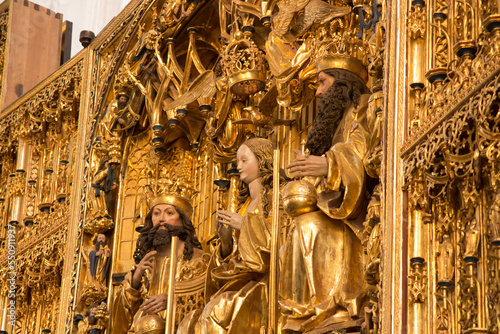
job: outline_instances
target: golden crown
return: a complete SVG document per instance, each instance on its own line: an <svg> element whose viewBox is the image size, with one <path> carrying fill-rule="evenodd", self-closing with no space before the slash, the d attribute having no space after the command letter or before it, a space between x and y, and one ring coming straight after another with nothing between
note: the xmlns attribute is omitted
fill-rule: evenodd
<svg viewBox="0 0 500 334"><path fill-rule="evenodd" d="M149 187L152 192L152 197L149 202L149 210L159 204L171 204L181 209L191 218L193 210L191 202L193 196L196 192L194 188L193 168L194 158L194 153L173 146L165 155L150 171L150 176Z"/></svg>
<svg viewBox="0 0 500 334"><path fill-rule="evenodd" d="M234 40L225 47L222 53L221 63L224 71L228 79L228 83L232 92L238 95L248 95L256 93L264 88L266 79L267 63L264 53L256 46L250 35L237 32L235 35Z"/></svg>
<svg viewBox="0 0 500 334"><path fill-rule="evenodd" d="M367 39L358 39L359 17L353 13L347 15L333 20L322 25L312 33L312 45L313 51L312 56L312 60L316 65L318 72L330 69L343 69L352 72L361 78L366 83L368 79L368 71L367 73L368 60L367 56L369 53Z"/></svg>

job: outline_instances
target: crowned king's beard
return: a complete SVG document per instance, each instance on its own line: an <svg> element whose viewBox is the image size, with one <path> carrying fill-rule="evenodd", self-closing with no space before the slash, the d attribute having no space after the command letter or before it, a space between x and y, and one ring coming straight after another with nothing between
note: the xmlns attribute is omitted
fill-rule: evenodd
<svg viewBox="0 0 500 334"><path fill-rule="evenodd" d="M148 236L148 241L152 241L153 248L158 248L170 244L172 236L178 236L183 242L186 238L186 232L184 226L176 226L164 223L163 224L159 224L155 226L149 231ZM167 228L165 229L160 229L161 225Z"/></svg>
<svg viewBox="0 0 500 334"><path fill-rule="evenodd" d="M332 145L333 137L342 118L344 112L351 101L346 86L338 84L335 81L328 89L326 92L321 95L317 105L318 112L313 125L309 132L307 142L304 148L309 149L310 155L320 156L327 152Z"/></svg>

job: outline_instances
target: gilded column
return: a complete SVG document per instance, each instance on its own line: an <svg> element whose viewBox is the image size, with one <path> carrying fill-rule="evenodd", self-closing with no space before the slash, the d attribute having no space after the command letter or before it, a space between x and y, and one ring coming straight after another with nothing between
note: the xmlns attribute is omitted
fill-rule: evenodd
<svg viewBox="0 0 500 334"><path fill-rule="evenodd" d="M463 183L462 195L463 193L462 212L457 223L459 253L457 254L458 264L457 288L460 293L458 297L459 311L458 321L462 332L472 334L486 333L485 324L485 319L483 291L484 280L482 272L483 262L480 246L483 242L482 229L482 219L480 194L477 190L477 185L472 177L468 177Z"/></svg>
<svg viewBox="0 0 500 334"><path fill-rule="evenodd" d="M27 167L30 151L27 135L27 130L22 126L18 134L18 145L16 163L15 172L10 175L10 185L9 189L11 201L10 202L10 213L8 219L9 224L19 225L19 223L23 221L23 217L25 212L23 203L26 185L26 175Z"/></svg>
<svg viewBox="0 0 500 334"><path fill-rule="evenodd" d="M447 78L449 62L452 60L451 49L451 41L452 37L449 31L449 5L447 1L441 0L433 0L431 4L431 11L432 19L429 24L431 48L429 56L430 63L429 68L425 75L432 86L433 96L431 103L432 114L428 116L430 119L440 114L446 99L443 82Z"/></svg>
<svg viewBox="0 0 500 334"><path fill-rule="evenodd" d="M410 131L413 131L420 127L423 110L423 99L425 84L425 73L427 57L426 50L426 24L427 19L425 1L421 0L414 0L410 9L408 26L410 38L409 45L409 61L408 65L409 69L409 83L411 88L410 97L410 104L411 106L409 116L410 122Z"/></svg>
<svg viewBox="0 0 500 334"><path fill-rule="evenodd" d="M435 267L436 285L435 297L436 305L435 304L436 314L435 329L437 333L441 334L448 333L453 333L454 324L456 319L454 315L454 298L453 293L454 289L455 253L455 242L454 227L456 220L451 208L452 206L448 196L443 196L436 199L433 206L434 219L436 227L434 231L434 238L436 246L434 259L436 263Z"/></svg>
<svg viewBox="0 0 500 334"><path fill-rule="evenodd" d="M9 223L17 224L23 219L21 219L23 211L22 201L24 193L25 184L26 162L28 154L28 146L26 138L20 138L19 143L18 154L15 173L10 175L12 179L11 183L12 198L10 215L9 219Z"/></svg>
<svg viewBox="0 0 500 334"><path fill-rule="evenodd" d="M426 210L428 206L425 196L425 190L424 175L422 171L417 171L413 175L408 186L409 212L409 261L408 284L408 299L409 303L408 316L408 333L421 334L429 333L427 325L426 317L428 309L428 282L427 278L428 274L428 230Z"/></svg>

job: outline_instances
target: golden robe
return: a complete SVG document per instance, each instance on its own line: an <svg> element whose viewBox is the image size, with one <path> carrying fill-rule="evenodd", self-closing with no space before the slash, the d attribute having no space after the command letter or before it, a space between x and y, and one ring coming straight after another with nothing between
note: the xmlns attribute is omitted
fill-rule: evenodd
<svg viewBox="0 0 500 334"><path fill-rule="evenodd" d="M133 271L127 273L124 280L115 297L112 308L112 333L116 334L135 333L134 326L143 314L139 309L144 299L148 296L152 296L160 294L167 294L168 288L170 258L156 255L155 260L154 271L146 275L139 290L134 289L131 285ZM184 260L182 253L178 255L176 274L176 281L184 281L205 275L210 258L208 254L199 249L195 248L192 260ZM163 311L158 314L164 319L166 311Z"/></svg>
<svg viewBox="0 0 500 334"><path fill-rule="evenodd" d="M318 188L319 201L318 205L320 209L333 219L338 219L349 225L358 237L362 238L362 223L365 217L360 213L365 210L362 206L366 193L365 183L366 175L363 160L368 153L371 141L371 135L368 129L366 117L367 105L370 94L365 94L360 97L358 108L350 107L345 113L334 135L332 148L325 153L329 167L328 177L321 182ZM343 189L344 195L339 204L337 204L339 192Z"/></svg>
<svg viewBox="0 0 500 334"><path fill-rule="evenodd" d="M363 161L370 143L370 135L367 129L366 112L369 95L361 95L360 103L357 108L351 107L345 113L334 136L332 148L325 154L329 163L328 177L319 181L309 180L318 185L318 206L321 210L304 214L294 218L293 226L284 245L280 251L281 272L280 287L280 306L285 319L284 329L302 331L315 327L330 316L338 317L338 323L358 317L367 288L363 273L363 251L360 239L364 217L362 205L365 193L365 174Z"/></svg>
<svg viewBox="0 0 500 334"><path fill-rule="evenodd" d="M212 334L242 334L259 334L261 327L267 327L268 279L270 256L271 221L263 216L262 203L260 199L253 212L246 212L249 202L248 200L240 212L243 216L241 231L234 233L233 252L226 258L222 260L219 249L212 259L217 266L211 272L212 291L218 290L212 297L205 307L195 327L195 333Z"/></svg>

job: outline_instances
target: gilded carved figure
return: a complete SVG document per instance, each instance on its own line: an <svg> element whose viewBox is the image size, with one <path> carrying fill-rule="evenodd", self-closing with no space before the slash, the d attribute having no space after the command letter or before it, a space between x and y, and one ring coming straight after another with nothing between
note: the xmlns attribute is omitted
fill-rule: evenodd
<svg viewBox="0 0 500 334"><path fill-rule="evenodd" d="M138 239L134 256L136 264L126 276L115 298L112 313L113 333L142 333L149 327L153 326L156 330L165 329L165 311L167 307L167 296L170 261L174 255L177 259L176 281L185 281L205 274L210 257L202 251L191 220L192 210L191 204L184 198L174 194L168 194L159 196L152 201L150 210L146 217ZM171 254L171 239L174 235L179 237L179 243L177 254Z"/></svg>
<svg viewBox="0 0 500 334"><path fill-rule="evenodd" d="M73 319L73 323L77 330L76 334L100 334L104 333L109 321L109 313L107 310L107 306L105 302L102 302L99 306L93 307L85 313L85 317L81 314L76 314Z"/></svg>
<svg viewBox="0 0 500 334"><path fill-rule="evenodd" d="M98 128L97 137L99 140L99 149L105 151L110 158L110 163L116 165L121 163L122 142L125 136L131 133L133 128L141 117L133 111L130 103L131 89L127 84L119 83L115 88L116 95L114 100L110 102L103 116Z"/></svg>
<svg viewBox="0 0 500 334"><path fill-rule="evenodd" d="M103 234L96 234L92 240L93 246L84 252L84 259L87 264L84 286L80 300L81 306L89 306L99 304L106 299L108 290L107 285L107 274L110 267L111 257L111 252L106 243L106 236Z"/></svg>
<svg viewBox="0 0 500 334"><path fill-rule="evenodd" d="M89 254L89 264L88 279L92 284L96 284L106 286L106 279L107 273L109 269L110 263L111 252L109 248L106 243L106 236L103 234L98 234L93 241L94 247L93 245L92 249Z"/></svg>
<svg viewBox="0 0 500 334"><path fill-rule="evenodd" d="M437 272L438 282L445 285L449 284L453 281L454 271L454 251L452 243L450 239L449 235L445 234L442 241L438 244L437 261Z"/></svg>
<svg viewBox="0 0 500 334"><path fill-rule="evenodd" d="M199 317L197 326L192 327L195 333L226 333L230 334L245 333L260 333L262 328L267 328L268 283L269 267L271 222L273 165L272 160L274 145L268 139L254 138L246 141L239 148L237 154L237 166L242 184L239 195L240 209L238 213L218 210L216 222L220 243L213 256L212 260L216 266L210 273L213 286L207 287L207 293L215 292ZM181 328L187 328L189 324L184 324ZM285 182L284 175L280 181Z"/></svg>
<svg viewBox="0 0 500 334"><path fill-rule="evenodd" d="M479 228L476 217L471 217L467 226L465 230L464 246L464 258L467 262L468 258L472 261L477 261L478 257L478 250L480 241Z"/></svg>
<svg viewBox="0 0 500 334"><path fill-rule="evenodd" d="M303 106L306 99L303 95L299 101L294 101L292 97L294 90L290 84L292 79L294 79L301 67L305 65L309 59L312 51L309 43L302 43L300 46L296 38L302 36L311 26L325 23L335 18L344 16L350 12L352 8L345 6L334 6L327 2L314 0L296 1L283 0L275 2L279 10L273 17L272 22L272 29L266 40L266 51L270 69L275 78L278 94L278 103L283 106ZM299 75L299 77L304 77L308 75ZM305 69L304 73L310 72Z"/></svg>
<svg viewBox="0 0 500 334"><path fill-rule="evenodd" d="M111 164L109 156L103 156L99 163L98 169L95 173L91 184L93 196L91 203L92 208L91 212L92 214L91 219L103 220L110 220L111 218L110 212L111 204L112 190L116 188L117 168L117 164Z"/></svg>
<svg viewBox="0 0 500 334"><path fill-rule="evenodd" d="M133 122L135 113L134 114L129 104L129 96L125 95L125 93L119 93L116 97L108 106L107 112L104 116L102 124L104 128L101 133L104 139L108 139L112 136L120 136L119 131L128 126Z"/></svg>
<svg viewBox="0 0 500 334"><path fill-rule="evenodd" d="M317 115L305 146L310 155L295 151L299 155L287 168L298 177L303 177L301 182L310 184L310 189L304 186L298 188L317 200L317 207L309 202L310 207L305 214L288 212L294 219L295 227L282 250L282 275L280 291L282 313L287 320L283 328L294 331L304 331L321 325L322 320L333 325L362 317L363 304L367 288L363 275L362 225L366 212L366 200L365 171L363 161L370 147L371 136L368 130L366 115L369 92L363 79L364 67L350 65L343 68L332 68L326 57L318 65L318 77L319 85L316 94L319 98Z"/></svg>
<svg viewBox="0 0 500 334"><path fill-rule="evenodd" d="M367 207L366 219L364 223L365 230L364 231L364 238L362 241L365 248L366 257L365 270L365 279L369 285L377 285L380 280L380 268L381 242L381 233L380 212L381 208L379 188L377 185L374 190Z"/></svg>

